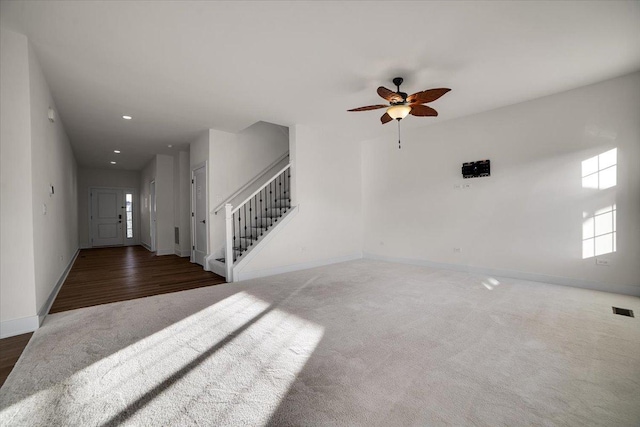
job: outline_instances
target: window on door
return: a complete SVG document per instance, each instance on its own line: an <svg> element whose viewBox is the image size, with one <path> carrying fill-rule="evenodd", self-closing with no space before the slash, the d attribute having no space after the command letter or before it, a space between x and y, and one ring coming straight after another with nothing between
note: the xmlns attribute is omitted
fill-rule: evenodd
<svg viewBox="0 0 640 427"><path fill-rule="evenodd" d="M126 222L126 239L133 239L133 218L132 214L133 214L132 208L133 194L131 193L125 193L125 200Z"/></svg>

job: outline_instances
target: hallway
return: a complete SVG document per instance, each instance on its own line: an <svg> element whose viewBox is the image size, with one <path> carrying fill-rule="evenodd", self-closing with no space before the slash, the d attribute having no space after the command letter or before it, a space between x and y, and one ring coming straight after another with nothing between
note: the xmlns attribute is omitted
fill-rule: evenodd
<svg viewBox="0 0 640 427"><path fill-rule="evenodd" d="M203 270L201 266L192 263L186 258L182 258L175 255L157 256L141 246L82 249L53 304L49 313L54 313L103 304L186 290L225 283L225 279L219 275Z"/></svg>

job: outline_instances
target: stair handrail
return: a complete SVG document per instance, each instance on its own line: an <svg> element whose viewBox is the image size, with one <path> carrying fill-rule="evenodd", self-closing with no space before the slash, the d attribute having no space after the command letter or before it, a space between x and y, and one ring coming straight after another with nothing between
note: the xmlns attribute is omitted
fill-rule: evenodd
<svg viewBox="0 0 640 427"><path fill-rule="evenodd" d="M236 197L252 185L261 178L271 169L283 160L289 156L289 151L288 151L282 155L259 173L252 179L226 199L226 200L217 206L212 212L217 215L217 213Z"/></svg>
<svg viewBox="0 0 640 427"><path fill-rule="evenodd" d="M242 207L257 194L266 187L273 181L281 174L285 171L291 167L291 163L289 163L273 175L271 177L268 181L255 191L242 202L237 205L230 213L232 214L238 211Z"/></svg>

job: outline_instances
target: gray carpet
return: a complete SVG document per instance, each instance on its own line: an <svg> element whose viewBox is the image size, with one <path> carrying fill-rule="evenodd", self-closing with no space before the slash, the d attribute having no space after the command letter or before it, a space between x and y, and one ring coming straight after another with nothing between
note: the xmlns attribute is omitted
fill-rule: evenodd
<svg viewBox="0 0 640 427"><path fill-rule="evenodd" d="M0 424L17 426L206 425L246 425L513 426L546 425L575 426L640 426L640 319L612 315L611 305L630 308L640 315L640 299L600 292L367 260L362 260L233 284L198 289L50 315L32 339L0 393Z"/></svg>

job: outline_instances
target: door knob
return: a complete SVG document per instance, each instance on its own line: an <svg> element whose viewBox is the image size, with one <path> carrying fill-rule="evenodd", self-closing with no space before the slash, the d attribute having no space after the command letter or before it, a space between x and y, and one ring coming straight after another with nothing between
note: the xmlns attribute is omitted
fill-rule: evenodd
<svg viewBox="0 0 640 427"><path fill-rule="evenodd" d="M204 224L205 223L207 222L204 220L199 221Z"/></svg>

